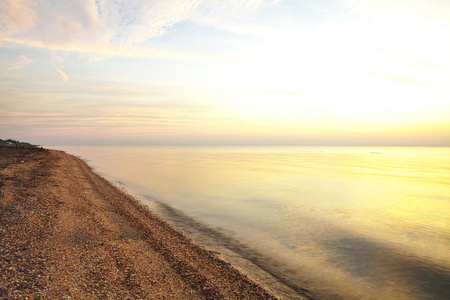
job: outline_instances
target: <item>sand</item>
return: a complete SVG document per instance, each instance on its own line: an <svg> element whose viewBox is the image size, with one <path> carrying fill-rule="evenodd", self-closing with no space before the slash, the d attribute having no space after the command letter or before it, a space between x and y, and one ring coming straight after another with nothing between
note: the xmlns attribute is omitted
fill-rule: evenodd
<svg viewBox="0 0 450 300"><path fill-rule="evenodd" d="M0 147L0 298L89 299L276 299L270 293L212 253L197 245L132 197L92 171L86 163L78 158L59 151L36 148L16 149L12 147Z"/></svg>

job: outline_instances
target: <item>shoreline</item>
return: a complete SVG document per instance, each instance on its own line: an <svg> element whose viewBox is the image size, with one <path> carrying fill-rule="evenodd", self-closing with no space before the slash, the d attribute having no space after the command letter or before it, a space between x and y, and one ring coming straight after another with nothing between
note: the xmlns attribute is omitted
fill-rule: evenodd
<svg viewBox="0 0 450 300"><path fill-rule="evenodd" d="M154 214L143 204L94 172L83 160L60 151L35 148L17 149L0 148L0 200L1 262L0 298L23 297L62 298L66 297L92 299L99 298L188 299L276 299L272 294L211 252L195 244L182 233Z"/></svg>

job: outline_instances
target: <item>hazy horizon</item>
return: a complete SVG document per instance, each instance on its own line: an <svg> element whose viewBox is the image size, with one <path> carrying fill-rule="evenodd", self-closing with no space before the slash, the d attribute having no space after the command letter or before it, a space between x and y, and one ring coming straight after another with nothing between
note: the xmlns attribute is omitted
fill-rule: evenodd
<svg viewBox="0 0 450 300"><path fill-rule="evenodd" d="M37 144L68 145L156 144L163 145L319 145L450 146L450 2L443 0L418 1L384 0L260 0L238 1L199 0L111 1L7 1L0 2L0 136Z"/></svg>

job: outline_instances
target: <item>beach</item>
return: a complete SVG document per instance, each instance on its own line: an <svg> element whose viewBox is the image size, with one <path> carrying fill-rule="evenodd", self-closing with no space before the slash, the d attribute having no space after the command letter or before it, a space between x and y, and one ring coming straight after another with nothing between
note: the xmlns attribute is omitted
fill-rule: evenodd
<svg viewBox="0 0 450 300"><path fill-rule="evenodd" d="M167 223L134 198L93 172L83 160L60 151L31 147L27 148L1 147L0 155L0 298L93 299L276 299L273 295L229 264L219 259L216 254L197 245L179 231Z"/></svg>

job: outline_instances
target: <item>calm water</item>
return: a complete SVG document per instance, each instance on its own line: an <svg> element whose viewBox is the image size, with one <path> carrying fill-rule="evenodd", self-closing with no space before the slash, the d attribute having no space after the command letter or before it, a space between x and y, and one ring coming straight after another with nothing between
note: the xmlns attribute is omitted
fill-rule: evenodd
<svg viewBox="0 0 450 300"><path fill-rule="evenodd" d="M100 174L120 184L194 239L244 271L283 298L296 299L302 296L323 299L450 299L450 148L318 147L258 147L252 148L220 147L56 147L86 159Z"/></svg>

